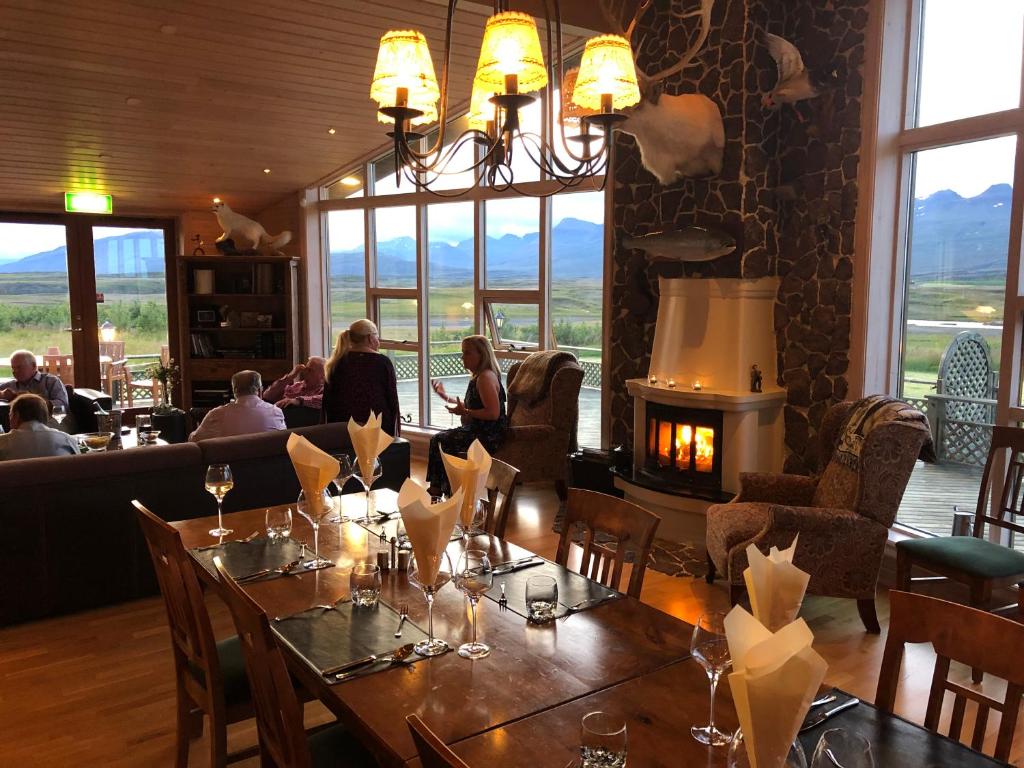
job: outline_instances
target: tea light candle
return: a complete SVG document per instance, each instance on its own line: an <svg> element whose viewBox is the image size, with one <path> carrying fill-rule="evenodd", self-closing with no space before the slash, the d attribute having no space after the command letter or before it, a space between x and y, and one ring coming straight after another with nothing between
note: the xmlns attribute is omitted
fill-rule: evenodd
<svg viewBox="0 0 1024 768"><path fill-rule="evenodd" d="M692 387L694 391L701 391L702 389L702 385L700 381L701 380L695 380L693 383Z"/></svg>
<svg viewBox="0 0 1024 768"><path fill-rule="evenodd" d="M653 373L649 375L649 382L652 386L657 384L657 376Z"/></svg>
<svg viewBox="0 0 1024 768"><path fill-rule="evenodd" d="M674 389L676 385L676 383L674 379L673 378L669 378L667 382L667 386Z"/></svg>

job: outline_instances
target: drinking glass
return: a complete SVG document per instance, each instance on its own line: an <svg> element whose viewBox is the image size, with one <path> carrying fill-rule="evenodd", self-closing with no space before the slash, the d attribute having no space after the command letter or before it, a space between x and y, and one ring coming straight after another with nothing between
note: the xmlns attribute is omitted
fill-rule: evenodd
<svg viewBox="0 0 1024 768"><path fill-rule="evenodd" d="M526 591L526 602L529 622L541 624L554 620L558 605L558 592L557 583L554 578L547 576L532 576L527 580Z"/></svg>
<svg viewBox="0 0 1024 768"><path fill-rule="evenodd" d="M290 508L273 507L266 510L265 521L268 538L272 541L290 536L292 525L292 512Z"/></svg>
<svg viewBox="0 0 1024 768"><path fill-rule="evenodd" d="M313 570L334 566L333 562L328 559L319 557L318 544L318 535L320 524L333 509L330 496L324 490L319 494L319 498L307 499L304 491L300 491L297 502L297 510L311 525L314 537L314 557L302 563L303 567L308 570Z"/></svg>
<svg viewBox="0 0 1024 768"><path fill-rule="evenodd" d="M442 639L433 637L432 610L435 593L452 579L452 567L450 559L446 552L442 552L439 557L440 562L436 576L432 582L424 583L420 567L416 560L415 554L411 557L407 575L409 583L423 591L427 603L428 615L428 637L415 645L414 650L418 655L426 657L439 655L447 651L450 646Z"/></svg>
<svg viewBox="0 0 1024 768"><path fill-rule="evenodd" d="M341 498L344 486L354 474L354 468L352 459L350 454L331 454L339 463L339 470L337 475L332 482L338 492L337 501L337 511L328 516L325 521L329 523L338 523L342 522L343 518L341 514Z"/></svg>
<svg viewBox="0 0 1024 768"><path fill-rule="evenodd" d="M487 500L474 500L473 512L470 524L466 526L459 523L457 525L467 546L470 537L485 534L484 523L486 519L487 509Z"/></svg>
<svg viewBox="0 0 1024 768"><path fill-rule="evenodd" d="M840 728L826 730L822 735L815 749L812 759L811 768L833 768L837 765L847 768L874 768L874 762L870 744L867 739L855 732Z"/></svg>
<svg viewBox="0 0 1024 768"><path fill-rule="evenodd" d="M479 549L467 549L460 555L454 578L455 586L467 596L470 602L472 621L472 641L461 645L458 650L459 655L465 658L474 659L482 658L490 654L490 647L478 641L477 622L477 610L479 598L491 588L493 581L493 569L486 552Z"/></svg>
<svg viewBox="0 0 1024 768"><path fill-rule="evenodd" d="M580 768L622 768L626 765L627 745L627 725L622 719L608 713L596 711L583 716L581 723L581 761Z"/></svg>
<svg viewBox="0 0 1024 768"><path fill-rule="evenodd" d="M218 519L217 527L209 531L209 535L219 537L228 535L234 531L224 528L222 518L222 503L225 496L233 487L233 478L229 464L211 464L207 469L205 481L205 489L217 499Z"/></svg>
<svg viewBox="0 0 1024 768"><path fill-rule="evenodd" d="M376 605L379 599L382 585L380 568L376 564L362 563L357 563L353 568L350 574L350 592L353 603L358 606L368 607Z"/></svg>
<svg viewBox="0 0 1024 768"><path fill-rule="evenodd" d="M67 408L61 404L55 404L52 408L52 417L58 424L60 426L62 425L67 416Z"/></svg>
<svg viewBox="0 0 1024 768"><path fill-rule="evenodd" d="M750 768L751 763L749 759L742 729L738 728L732 737L727 758L727 768ZM791 745L789 752L780 768L807 768L806 756L798 738ZM828 768L836 768L829 764Z"/></svg>
<svg viewBox="0 0 1024 768"><path fill-rule="evenodd" d="M147 414L137 415L135 419L136 423L136 429L137 443L140 445L150 442L150 435L152 428L152 421L151 416Z"/></svg>
<svg viewBox="0 0 1024 768"><path fill-rule="evenodd" d="M366 513L365 522L370 523L370 511L371 507L370 490L372 486L382 475L382 468L379 459L374 459L369 478L365 476L363 463L357 460L353 476L361 483L364 488L366 495Z"/></svg>
<svg viewBox="0 0 1024 768"><path fill-rule="evenodd" d="M707 745L718 746L728 744L731 740L731 735L720 730L714 725L714 703L717 688L721 675L732 665L724 627L725 614L720 612L710 612L702 615L695 624L691 642L691 653L695 660L704 667L710 680L710 717L708 726L691 726L691 734L696 740Z"/></svg>

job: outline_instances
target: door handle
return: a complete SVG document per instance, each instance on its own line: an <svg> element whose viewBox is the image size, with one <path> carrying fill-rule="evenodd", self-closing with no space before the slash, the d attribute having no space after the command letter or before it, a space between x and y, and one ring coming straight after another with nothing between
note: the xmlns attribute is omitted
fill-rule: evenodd
<svg viewBox="0 0 1024 768"><path fill-rule="evenodd" d="M65 328L64 327L63 332L81 332L84 330L81 328Z"/></svg>

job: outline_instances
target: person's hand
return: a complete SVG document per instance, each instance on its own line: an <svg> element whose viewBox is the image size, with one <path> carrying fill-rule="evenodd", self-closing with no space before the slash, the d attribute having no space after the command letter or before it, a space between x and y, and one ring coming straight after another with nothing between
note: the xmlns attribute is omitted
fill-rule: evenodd
<svg viewBox="0 0 1024 768"><path fill-rule="evenodd" d="M464 416L469 415L468 410L463 402L460 398L456 397L454 405L446 406L447 411L453 415Z"/></svg>
<svg viewBox="0 0 1024 768"><path fill-rule="evenodd" d="M452 402L447 394L443 384L439 379L435 379L430 382L434 392L444 400L447 402Z"/></svg>
<svg viewBox="0 0 1024 768"><path fill-rule="evenodd" d="M297 398L284 398L275 403L276 407L284 409L283 408L295 405L299 405L299 402Z"/></svg>
<svg viewBox="0 0 1024 768"><path fill-rule="evenodd" d="M297 363L291 371L289 372L288 377L293 379L305 370L306 366L302 363Z"/></svg>
<svg viewBox="0 0 1024 768"><path fill-rule="evenodd" d="M0 389L0 399L8 401L12 400L18 395L13 389L9 388Z"/></svg>

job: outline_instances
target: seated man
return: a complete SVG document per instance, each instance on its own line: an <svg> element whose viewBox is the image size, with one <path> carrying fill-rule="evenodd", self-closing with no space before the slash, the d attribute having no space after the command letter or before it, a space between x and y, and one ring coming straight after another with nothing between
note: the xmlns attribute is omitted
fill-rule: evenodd
<svg viewBox="0 0 1024 768"><path fill-rule="evenodd" d="M21 394L30 393L38 395L48 401L50 406L62 405L67 409L69 405L68 395L64 385L59 377L38 370L36 358L32 352L25 350L17 350L10 355L10 362L14 378L0 385L0 399L11 401Z"/></svg>
<svg viewBox="0 0 1024 768"><path fill-rule="evenodd" d="M199 426L189 437L189 441L274 430L282 430L286 428L283 412L276 406L266 402L259 397L262 389L261 375L256 371L244 370L232 375L232 388L235 400L209 411Z"/></svg>
<svg viewBox="0 0 1024 768"><path fill-rule="evenodd" d="M76 440L64 432L47 426L49 412L46 400L35 394L27 393L17 396L10 404L9 415L11 432L0 435L0 460L23 459L75 454L80 452Z"/></svg>
<svg viewBox="0 0 1024 768"><path fill-rule="evenodd" d="M262 396L265 401L273 403L279 408L294 407L306 407L321 411L325 374L325 361L323 357L311 356L305 364L299 363L291 371L275 381L264 391Z"/></svg>

